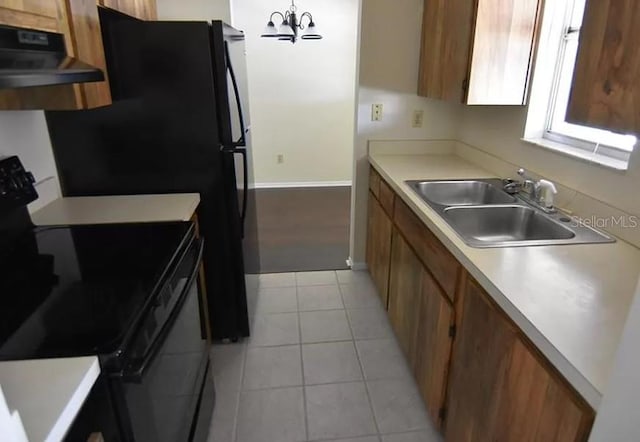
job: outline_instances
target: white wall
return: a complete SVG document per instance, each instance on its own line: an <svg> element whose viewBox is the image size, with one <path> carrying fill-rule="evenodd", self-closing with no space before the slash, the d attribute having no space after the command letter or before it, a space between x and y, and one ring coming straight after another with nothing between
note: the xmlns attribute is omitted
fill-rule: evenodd
<svg viewBox="0 0 640 442"><path fill-rule="evenodd" d="M0 156L18 155L26 169L34 174L37 182L44 181L36 187L40 196L37 201L31 204L29 208L33 211L59 197L60 193L56 168L43 111L0 111Z"/></svg>
<svg viewBox="0 0 640 442"><path fill-rule="evenodd" d="M581 192L607 204L631 214L640 215L640 199L634 190L640 185L640 150L632 155L628 171L622 172L616 171L547 150L522 141L527 113L527 107L503 107L482 106L478 107L463 107L458 130L458 140L479 148L506 161L517 164L535 173L546 177L558 183Z"/></svg>
<svg viewBox="0 0 640 442"><path fill-rule="evenodd" d="M365 261L368 178L367 144L369 140L454 139L455 135L459 105L432 100L417 96L420 45L423 4L423 0L362 0L359 70L359 88L357 133L354 154L354 183L351 238L351 258L357 266ZM413 110L425 110L423 128L411 128L411 119ZM375 103L383 104L383 121L371 122L371 105Z"/></svg>
<svg viewBox="0 0 640 442"><path fill-rule="evenodd" d="M300 0L296 2L299 10L311 12L318 29L323 36L323 40L299 41L295 44L260 37L272 12L277 10L282 11L291 4L286 0L234 0L233 5L234 26L245 31L247 38L247 55L254 158L255 178L257 183L326 182L351 181L355 102L357 47L358 0ZM276 157L280 154L284 155L284 162L278 165Z"/></svg>
<svg viewBox="0 0 640 442"><path fill-rule="evenodd" d="M640 397L640 355L638 351L638 343L640 339L640 283L634 301L631 307L618 351L614 368L609 383L602 400L590 439L591 442L625 442L638 440L640 433L640 407L638 407L638 401Z"/></svg>
<svg viewBox="0 0 640 442"><path fill-rule="evenodd" d="M220 19L232 25L232 20L230 0L156 0L158 15L158 19L163 20L207 20Z"/></svg>

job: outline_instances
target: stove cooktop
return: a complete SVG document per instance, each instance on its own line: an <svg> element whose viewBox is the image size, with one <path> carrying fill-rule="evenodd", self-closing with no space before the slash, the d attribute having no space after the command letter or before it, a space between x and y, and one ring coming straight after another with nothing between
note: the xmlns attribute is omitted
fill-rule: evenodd
<svg viewBox="0 0 640 442"><path fill-rule="evenodd" d="M110 354L117 350L122 338L173 263L193 229L190 222L160 223L49 227L36 228L22 235L7 254L3 254L0 264L0 360L77 356L92 354Z"/></svg>

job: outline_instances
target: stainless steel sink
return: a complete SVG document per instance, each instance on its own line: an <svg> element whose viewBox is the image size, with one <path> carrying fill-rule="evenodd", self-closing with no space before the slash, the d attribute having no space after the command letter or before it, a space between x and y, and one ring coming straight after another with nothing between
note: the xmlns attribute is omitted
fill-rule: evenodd
<svg viewBox="0 0 640 442"><path fill-rule="evenodd" d="M501 244L510 245L517 243L526 242L530 245L534 242L554 240L569 240L575 238L576 234L567 227L551 219L544 214L532 208L516 205L505 206L452 207L445 209L443 216L448 222L463 238L467 244L480 247L486 244L497 245Z"/></svg>
<svg viewBox="0 0 640 442"><path fill-rule="evenodd" d="M473 179L475 180L435 181L407 181L408 185L431 207L440 215L469 246L481 248L497 247L605 243L615 242L615 239L602 232L580 223L561 212L547 213L529 204L523 199L510 195L502 190L502 181L498 179Z"/></svg>
<svg viewBox="0 0 640 442"><path fill-rule="evenodd" d="M516 198L502 190L501 180L454 180L450 181L411 181L407 182L414 190L418 194L427 202L439 205L446 206L481 205L492 204L508 204L516 202Z"/></svg>

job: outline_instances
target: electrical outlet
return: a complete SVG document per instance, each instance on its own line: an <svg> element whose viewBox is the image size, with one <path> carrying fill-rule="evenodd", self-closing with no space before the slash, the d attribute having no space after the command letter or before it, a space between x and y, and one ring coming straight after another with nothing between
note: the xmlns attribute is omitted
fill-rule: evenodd
<svg viewBox="0 0 640 442"><path fill-rule="evenodd" d="M284 155L282 154L278 154L277 157L277 164L283 164L284 162Z"/></svg>
<svg viewBox="0 0 640 442"><path fill-rule="evenodd" d="M412 123L412 127L415 128L419 128L423 127L424 115L424 111L422 110L414 110L413 112Z"/></svg>
<svg viewBox="0 0 640 442"><path fill-rule="evenodd" d="M383 112L383 105L381 104L373 104L372 107L372 112L371 121L380 121L382 120Z"/></svg>

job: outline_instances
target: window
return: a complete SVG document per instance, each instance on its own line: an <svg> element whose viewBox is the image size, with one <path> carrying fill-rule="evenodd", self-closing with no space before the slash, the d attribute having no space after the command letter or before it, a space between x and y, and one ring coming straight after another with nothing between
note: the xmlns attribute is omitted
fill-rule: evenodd
<svg viewBox="0 0 640 442"><path fill-rule="evenodd" d="M567 0L567 11L559 50L557 58L546 123L543 138L570 147L565 152L620 169L625 169L632 151L637 141L635 136L615 133L608 131L569 123L565 121L571 86L578 49L578 39L585 8L585 0Z"/></svg>

